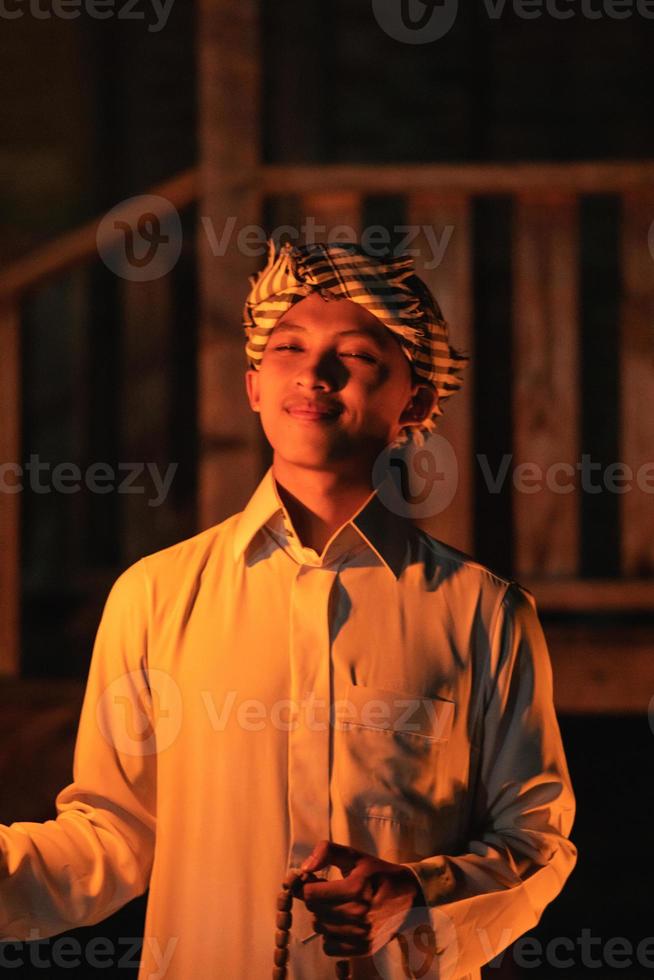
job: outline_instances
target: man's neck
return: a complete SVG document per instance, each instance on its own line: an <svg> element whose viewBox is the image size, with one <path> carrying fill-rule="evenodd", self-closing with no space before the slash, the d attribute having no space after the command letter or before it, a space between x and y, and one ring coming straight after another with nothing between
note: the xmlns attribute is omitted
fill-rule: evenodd
<svg viewBox="0 0 654 980"><path fill-rule="evenodd" d="M290 516L291 520L303 546L312 548L320 554L335 531L353 516L373 491L371 481L360 472L346 473L297 467L275 458L273 462L273 472L280 497Z"/></svg>

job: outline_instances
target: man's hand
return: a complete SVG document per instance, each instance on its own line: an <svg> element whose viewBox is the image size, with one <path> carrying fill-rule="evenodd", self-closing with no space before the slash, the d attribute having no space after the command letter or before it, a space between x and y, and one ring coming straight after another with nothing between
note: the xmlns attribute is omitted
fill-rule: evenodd
<svg viewBox="0 0 654 980"><path fill-rule="evenodd" d="M322 935L324 952L329 956L346 957L373 955L387 943L402 926L417 896L422 895L418 881L409 869L346 846L323 840L318 843L310 856L301 866L302 871L316 872L328 866L337 866L344 875L342 880L303 883L301 897L313 915L313 926L316 932Z"/></svg>

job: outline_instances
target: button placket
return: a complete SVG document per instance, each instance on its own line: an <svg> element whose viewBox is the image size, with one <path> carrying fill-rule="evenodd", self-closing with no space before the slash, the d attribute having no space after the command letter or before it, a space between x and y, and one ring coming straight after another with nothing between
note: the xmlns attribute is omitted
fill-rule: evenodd
<svg viewBox="0 0 654 980"><path fill-rule="evenodd" d="M329 599L336 577L336 571L322 566L301 565L297 572L291 594L290 665L291 701L295 708L293 723L290 727L288 744L290 837L289 866L298 866L311 852L317 841L330 837L330 677L331 673L329 617Z"/></svg>

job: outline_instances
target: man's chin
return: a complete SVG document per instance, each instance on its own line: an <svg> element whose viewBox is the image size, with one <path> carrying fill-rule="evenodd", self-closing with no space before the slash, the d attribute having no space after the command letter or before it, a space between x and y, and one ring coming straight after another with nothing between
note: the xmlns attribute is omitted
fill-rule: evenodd
<svg viewBox="0 0 654 980"><path fill-rule="evenodd" d="M292 465L310 468L326 468L333 467L358 457L357 447L353 445L347 440L323 438L323 439L307 439L300 441L295 440L272 442L273 451L277 457Z"/></svg>
<svg viewBox="0 0 654 980"><path fill-rule="evenodd" d="M328 440L320 441L306 440L301 443L281 441L276 443L271 443L276 458L289 465L314 470L351 471L363 468L367 470L371 469L375 458L384 448L380 441L378 452L374 450L374 442L369 441L359 442L340 439L332 441Z"/></svg>
<svg viewBox="0 0 654 980"><path fill-rule="evenodd" d="M351 455L323 449L305 447L293 450L273 447L276 457L291 465L305 468L318 469L335 468L338 464L351 457Z"/></svg>

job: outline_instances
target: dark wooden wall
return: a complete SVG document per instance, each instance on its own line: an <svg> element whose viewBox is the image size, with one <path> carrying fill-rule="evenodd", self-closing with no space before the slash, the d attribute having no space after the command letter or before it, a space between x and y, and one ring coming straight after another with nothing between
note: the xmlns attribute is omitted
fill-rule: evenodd
<svg viewBox="0 0 654 980"><path fill-rule="evenodd" d="M388 36L375 21L372 4L335 0L327 8L317 0L283 0L263 6L264 65L266 93L263 157L268 162L384 162L552 160L645 158L654 155L654 132L647 122L654 114L654 93L648 77L654 50L654 22L636 15L619 20L606 16L591 20L581 15L579 3L558 6L578 10L575 17L561 21L544 14L538 19L520 19L506 2L501 18L488 17L489 2L460 3L454 26L442 39L426 44L403 44Z"/></svg>

